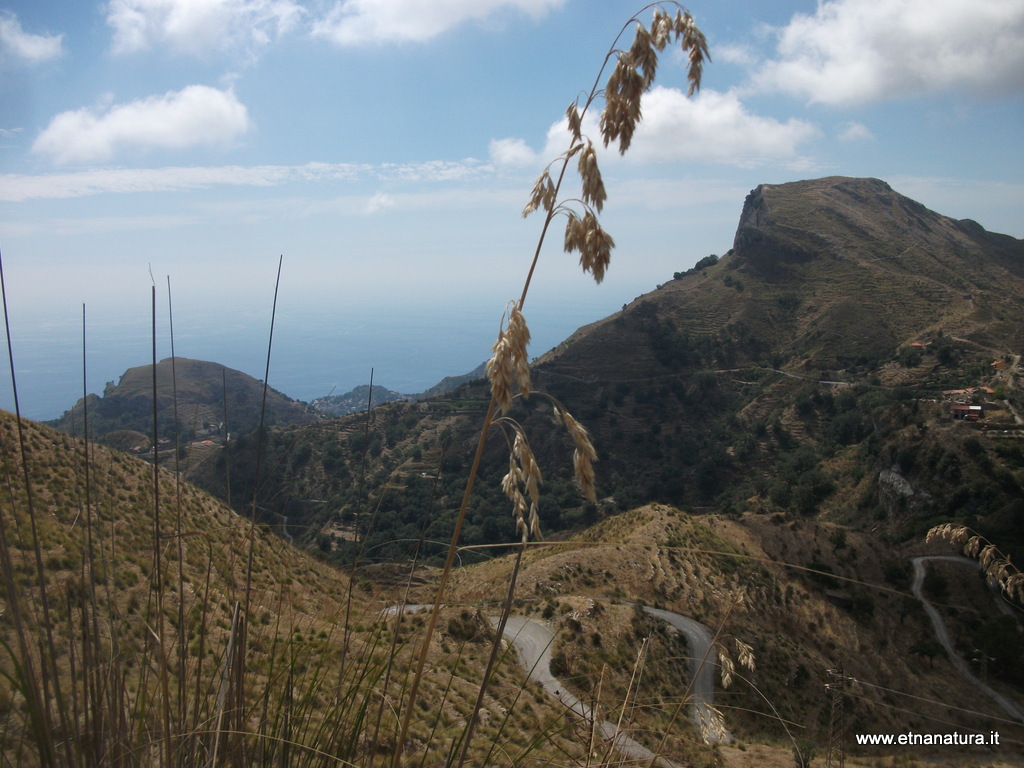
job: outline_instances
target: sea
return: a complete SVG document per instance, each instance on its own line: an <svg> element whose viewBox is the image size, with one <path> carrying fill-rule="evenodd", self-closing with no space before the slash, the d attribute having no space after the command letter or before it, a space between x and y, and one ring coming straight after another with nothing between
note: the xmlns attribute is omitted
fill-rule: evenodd
<svg viewBox="0 0 1024 768"><path fill-rule="evenodd" d="M450 305L373 308L307 307L280 312L272 318L269 309L209 309L156 317L156 360L175 357L213 361L247 373L292 398L306 402L331 394L344 394L360 384L374 383L405 394L421 393L445 377L466 374L488 358L499 329L501 307ZM126 369L151 363L154 358L153 318L102 313L84 317L81 311L10 318L10 351L0 368L0 408L13 412L16 403L23 417L40 421L58 418L86 393L102 394L108 382L117 382ZM553 302L527 313L532 335L530 354L536 357L561 342L577 328L614 311L598 302L582 303Z"/></svg>

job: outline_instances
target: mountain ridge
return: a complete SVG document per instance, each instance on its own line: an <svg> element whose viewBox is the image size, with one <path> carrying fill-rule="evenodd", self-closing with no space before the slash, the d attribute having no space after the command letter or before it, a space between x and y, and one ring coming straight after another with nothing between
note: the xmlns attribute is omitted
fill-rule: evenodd
<svg viewBox="0 0 1024 768"><path fill-rule="evenodd" d="M600 500L595 507L580 500L570 483L567 437L550 427L551 410L544 398L533 398L514 409L537 457L547 467L540 509L550 531L571 530L652 500L697 509L831 516L844 521L882 520L900 538L931 516L972 514L997 520L996 512L1011 503L1021 482L1012 443L998 444L975 432L988 424L1015 424L1015 414L1024 411L1012 359L1024 349L1024 327L1015 308L1024 304L1024 244L930 211L877 179L830 178L758 187L747 197L731 250L645 294L608 317L584 326L533 362L533 386L556 399L588 428L600 456L596 468ZM375 411L369 423L343 420L318 426L316 435L292 429L275 436L280 452L299 444L304 461L270 484L282 514L307 521L308 541L329 551L346 548L336 532L355 518L350 483L365 459L368 487L386 489L373 550L381 557L400 556L386 541L392 523L412 537L410 510L426 498L425 479L441 471L440 504L453 504L466 462L462 454L489 399L485 382L477 381L421 404L391 404ZM507 459L497 435L484 455L482 499L466 532L469 544L494 543L512 538L498 483ZM970 426L951 419L951 405L942 392L968 389L986 417ZM966 470L982 459L999 469L1000 482ZM959 470L932 477L933 468L957 465ZM239 459L232 482L244 483ZM443 539L444 514L433 525ZM980 454L972 440L986 439Z"/></svg>
<svg viewBox="0 0 1024 768"><path fill-rule="evenodd" d="M582 328L537 360L539 367L564 359L564 353L591 333L600 332L617 320L658 310L673 329L684 329L691 335L717 333L747 362L764 362L763 349L780 324L796 334L784 352L804 352L805 367L832 370L865 361L865 356L914 341L918 335L941 329L988 346L1022 346L1024 340L1015 324L1011 334L989 339L971 338L982 327L995 326L973 306L981 300L986 306L983 315L997 311L1012 316L1014 302L1024 291L1024 241L987 232L974 222L965 223L928 211L923 205L900 195L879 179L832 178L757 187L746 197L732 247L716 264L671 281L635 299L620 312ZM840 325L864 324L871 336L848 338L849 350L834 348ZM965 275L938 256L949 252L964 266L975 260L978 273ZM756 280L764 290L749 302L743 280ZM627 334L623 346L642 344L638 354L645 354L644 334ZM944 306L944 316L922 323L920 314ZM797 296L800 283L816 282L813 296ZM870 302L854 305L847 299L851 292ZM601 343L609 343L609 334L601 332ZM905 281L896 292L892 280ZM809 324L818 337L809 339Z"/></svg>

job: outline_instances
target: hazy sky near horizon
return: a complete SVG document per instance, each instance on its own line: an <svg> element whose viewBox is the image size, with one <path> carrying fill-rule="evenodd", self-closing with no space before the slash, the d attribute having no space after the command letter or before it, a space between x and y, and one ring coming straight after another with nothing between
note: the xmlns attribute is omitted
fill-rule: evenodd
<svg viewBox="0 0 1024 768"><path fill-rule="evenodd" d="M13 329L79 315L84 302L94 316L147 315L150 285L172 281L176 311L210 324L238 308L270 307L279 254L284 256L279 307L287 313L314 310L329 323L332 306L386 313L389 307L449 308L456 323L460 306L494 306L494 331L506 300L517 295L539 232L540 219L519 217L535 177L567 144L561 117L568 103L590 88L612 40L641 3L598 0L0 0L0 237ZM688 100L681 56L665 52L631 151L622 159L609 150L600 155L608 196L603 222L618 243L606 280L600 287L579 273L556 232L544 255L532 303L581 306L580 324L608 313L706 255L728 250L746 192L758 185L831 175L878 177L938 212L1022 238L1024 230L1024 0L701 0L687 6L709 39L711 56L700 94Z"/></svg>

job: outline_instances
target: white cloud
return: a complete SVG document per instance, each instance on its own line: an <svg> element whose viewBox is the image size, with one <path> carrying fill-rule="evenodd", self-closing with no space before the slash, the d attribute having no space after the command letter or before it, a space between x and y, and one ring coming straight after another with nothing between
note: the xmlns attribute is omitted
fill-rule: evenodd
<svg viewBox="0 0 1024 768"><path fill-rule="evenodd" d="M377 192L370 197L366 204L364 211L364 215L373 215L389 209L393 209L397 204L395 200L391 195L381 192Z"/></svg>
<svg viewBox="0 0 1024 768"><path fill-rule="evenodd" d="M62 35L36 35L24 31L16 15L6 11L0 11L0 59L9 57L33 64L43 63L59 57L63 54Z"/></svg>
<svg viewBox="0 0 1024 768"><path fill-rule="evenodd" d="M128 148L181 148L228 144L247 131L249 124L248 111L232 91L222 91L208 86L192 85L178 91L114 106L104 111L85 108L58 114L37 138L33 145L33 151L51 156L56 163L108 161L116 152Z"/></svg>
<svg viewBox="0 0 1024 768"><path fill-rule="evenodd" d="M343 165L311 164L297 167L281 166L172 167L148 169L107 169L58 174L30 175L9 174L0 177L0 201L21 202L32 200L75 198L97 194L123 194L176 191L207 188L214 186L272 186L296 179L313 179L353 177L360 171L357 166Z"/></svg>
<svg viewBox="0 0 1024 768"><path fill-rule="evenodd" d="M721 92L705 88L692 98L676 88L656 86L643 96L641 121L623 161L636 164L659 165L672 162L703 163L718 163L746 168L778 163L791 168L813 168L814 164L799 156L800 145L818 136L819 130L809 122L792 118L784 122L749 112L736 91ZM549 127L544 148L533 156L540 162L551 162L570 148L567 122L564 118ZM602 159L602 167L618 162L617 143L603 149L598 125L599 113L591 110L583 120L582 133L593 140ZM520 140L506 139L500 149L512 154L520 149L524 160L530 150ZM491 154L496 163L501 154L492 142Z"/></svg>
<svg viewBox="0 0 1024 768"><path fill-rule="evenodd" d="M409 182L425 182L460 181L478 177L484 168L480 161L470 158L459 161L447 161L443 160L427 161L416 163L383 163L375 169L375 174L381 179L397 179Z"/></svg>
<svg viewBox="0 0 1024 768"><path fill-rule="evenodd" d="M113 50L117 53L132 53L160 45L168 45L175 50L194 55L203 55L215 50L253 50L269 43L273 36L287 33L299 23L305 14L303 7L292 0L110 0L107 6L107 22L114 30Z"/></svg>
<svg viewBox="0 0 1024 768"><path fill-rule="evenodd" d="M182 191L220 186L267 187L296 183L358 182L367 180L424 183L461 182L491 175L487 165L476 160L468 159L459 163L437 161L417 164L386 164L380 165L314 162L296 166L272 165L254 166L176 167L129 169L103 169L39 175L12 174L0 175L0 202L23 202L32 200L65 199L101 194L123 194ZM390 193L386 198L393 203L399 198ZM432 191L425 195L437 197L438 192Z"/></svg>
<svg viewBox="0 0 1024 768"><path fill-rule="evenodd" d="M952 90L990 93L1019 93L1024 90L1024 0L831 0L819 3L814 15L796 14L786 27L779 29L776 57L765 64L752 80L756 89L784 92L814 102L836 105L853 105L901 96Z"/></svg>
<svg viewBox="0 0 1024 768"><path fill-rule="evenodd" d="M752 168L773 161L790 161L797 159L799 146L817 135L817 129L810 123L793 118L784 122L750 113L735 93L704 89L694 98L689 98L680 90L656 86L642 99L643 119L637 129L627 158L655 164L666 161L715 162Z"/></svg>
<svg viewBox="0 0 1024 768"><path fill-rule="evenodd" d="M874 139L875 137L868 127L861 123L857 122L849 122L842 125L837 137L844 142L854 142Z"/></svg>
<svg viewBox="0 0 1024 768"><path fill-rule="evenodd" d="M356 45L370 43L403 41L424 42L468 21L481 21L509 9L524 13L533 18L540 18L550 10L563 6L566 0L443 0L431 2L420 0L344 0L337 2L323 18L314 24L313 34L330 40L339 45Z"/></svg>
<svg viewBox="0 0 1024 768"><path fill-rule="evenodd" d="M505 138L490 141L489 154L491 160L497 168L512 167L537 166L539 161L538 154L521 139Z"/></svg>
<svg viewBox="0 0 1024 768"><path fill-rule="evenodd" d="M734 44L723 44L714 46L714 61L718 63L727 63L747 67L752 66L757 63L758 59L756 54L753 49L746 45Z"/></svg>

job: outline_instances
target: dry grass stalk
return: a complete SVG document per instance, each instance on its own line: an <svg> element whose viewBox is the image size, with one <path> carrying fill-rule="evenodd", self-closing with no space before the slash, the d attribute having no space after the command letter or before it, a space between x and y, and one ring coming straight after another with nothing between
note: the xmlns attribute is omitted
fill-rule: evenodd
<svg viewBox="0 0 1024 768"><path fill-rule="evenodd" d="M728 737L728 732L725 726L724 716L719 709L709 705L700 711L700 718L699 729L702 741L708 745L719 744L725 741Z"/></svg>
<svg viewBox="0 0 1024 768"><path fill-rule="evenodd" d="M562 167L556 181L552 179L550 168L544 170L535 183L529 200L523 211L524 217L540 209L548 213L520 303L524 301L545 234L554 215L561 214L567 218L564 242L565 252L580 252L580 266L600 283L610 261L614 240L599 224L595 213L600 213L607 197L592 141L583 135L583 120L588 110L601 98L605 102L599 120L599 130L604 146L617 142L620 155L628 151L637 126L642 118L641 98L654 84L659 54L671 43L678 43L687 60L688 96L699 90L704 62L710 59L705 38L689 13L677 3L656 3L646 6L654 11L650 30L635 16L626 23L619 37L632 25L635 38L628 49L617 48L618 38L607 56L597 81L582 105L578 100L570 104L565 112L571 147L561 156ZM581 210L557 201L569 160L578 155L577 168L582 183ZM606 66L614 59L612 71L603 89L597 87ZM674 18L662 6L675 7Z"/></svg>
<svg viewBox="0 0 1024 768"><path fill-rule="evenodd" d="M553 411L556 422L564 424L568 433L575 445L573 460L575 479L583 494L592 502L596 502L596 482L593 468L593 464L597 459L597 455L587 431L563 406L555 405Z"/></svg>
<svg viewBox="0 0 1024 768"><path fill-rule="evenodd" d="M530 535L539 536L537 508L541 475L520 425L504 418L517 395L526 398L532 391L526 346L530 338L522 311L550 223L557 214L567 217L563 245L567 253L578 252L580 267L600 284L609 265L615 240L602 228L597 218L607 198L593 142L583 136L583 118L596 99L604 97L605 106L600 119L600 131L605 146L618 139L620 155L627 150L641 116L640 99L653 83L659 54L673 40L679 41L689 60L690 96L699 86L703 62L707 57L706 41L689 14L680 5L655 3L651 32L635 16L624 26L623 33L633 24L635 37L627 52L613 46L604 61L617 60L604 90L595 85L581 108L576 100L565 111L571 146L561 157L562 164L556 181L547 167L537 179L522 213L525 217L542 208L546 213L540 237L519 300L507 311L508 325L500 330L486 368L492 395L458 517L427 632L431 631L446 583L486 440L498 412L504 416L500 421L514 430L507 475L502 480L502 489L512 502L517 529L524 547ZM555 415L565 426L574 443L573 470L581 491L592 502L596 501L596 485L593 464L597 457L587 431L562 407L555 407ZM559 192L570 161L575 155L582 188L580 200L559 203ZM501 630L513 598L521 553L520 548L491 656L493 662L501 640ZM489 663L476 708L470 716L458 763L464 762L484 687L488 684L492 667ZM429 638L424 643L412 686L413 693L401 729L400 740L404 740ZM674 21L661 6L672 5L677 9ZM393 765L400 763L397 753Z"/></svg>
<svg viewBox="0 0 1024 768"><path fill-rule="evenodd" d="M978 561L989 583L997 586L1008 599L1024 604L1024 574L993 544L966 526L955 523L947 523L931 528L926 536L926 541L943 540L960 547L964 555Z"/></svg>
<svg viewBox="0 0 1024 768"><path fill-rule="evenodd" d="M735 671L735 663L727 648L723 643L719 642L715 647L720 659L721 682L724 689L731 685ZM741 665L749 671L753 671L755 667L755 660L752 647L735 637L732 639L735 647L737 659Z"/></svg>
<svg viewBox="0 0 1024 768"><path fill-rule="evenodd" d="M502 490L513 503L513 517L516 523L516 529L524 543L532 537L539 538L540 533L538 509L542 476L534 455L520 425L508 419L504 419L501 423L513 425L514 434L509 459L509 470L502 480Z"/></svg>
<svg viewBox="0 0 1024 768"><path fill-rule="evenodd" d="M507 312L508 324L499 331L498 338L492 348L492 357L486 362L486 372L491 385L492 395L499 409L503 414L508 412L514 395L528 396L531 389L531 382L528 357L526 349L530 340L530 333L520 308L515 302L510 302Z"/></svg>

